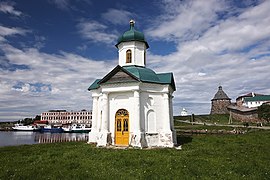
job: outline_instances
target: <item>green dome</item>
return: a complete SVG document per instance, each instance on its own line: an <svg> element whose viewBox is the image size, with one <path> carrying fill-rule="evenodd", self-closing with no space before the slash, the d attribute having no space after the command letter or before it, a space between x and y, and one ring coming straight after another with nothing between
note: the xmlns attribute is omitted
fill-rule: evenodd
<svg viewBox="0 0 270 180"><path fill-rule="evenodd" d="M117 42L116 47L122 42L135 41L137 41L144 42L146 46L146 48L149 48L149 46L145 39L144 35L143 33L136 30L135 31L134 24L135 23L132 19L130 22L130 30L125 32L122 36L119 37Z"/></svg>

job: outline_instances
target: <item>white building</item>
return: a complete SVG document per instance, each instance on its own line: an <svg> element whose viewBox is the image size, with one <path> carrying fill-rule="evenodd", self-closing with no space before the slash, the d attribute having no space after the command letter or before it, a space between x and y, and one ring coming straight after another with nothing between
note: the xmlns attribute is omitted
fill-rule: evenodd
<svg viewBox="0 0 270 180"><path fill-rule="evenodd" d="M93 112L84 110L78 111L73 111L69 112L65 110L48 110L50 111L41 113L41 120L44 121L48 121L49 124L66 124L71 123L82 124L86 124L89 126L91 125L92 117L92 113Z"/></svg>
<svg viewBox="0 0 270 180"><path fill-rule="evenodd" d="M125 32L118 40L117 46L119 55L119 63L114 69L101 79L97 79L89 88L93 98L92 121L92 129L89 135L89 143L97 143L97 146L115 145L120 146L147 147L173 147L176 143L176 135L174 130L172 102L172 95L175 90L174 78L172 73L167 73L157 74L152 70L145 67L146 63L146 51L149 47L144 37L144 34L134 29L134 21L130 21L130 30Z"/></svg>
<svg viewBox="0 0 270 180"><path fill-rule="evenodd" d="M264 103L270 102L270 95L256 95L258 96L248 97L243 98L243 106L250 108L258 107L262 105Z"/></svg>
<svg viewBox="0 0 270 180"><path fill-rule="evenodd" d="M182 116L187 116L188 114L186 109L184 108L183 108L180 114Z"/></svg>

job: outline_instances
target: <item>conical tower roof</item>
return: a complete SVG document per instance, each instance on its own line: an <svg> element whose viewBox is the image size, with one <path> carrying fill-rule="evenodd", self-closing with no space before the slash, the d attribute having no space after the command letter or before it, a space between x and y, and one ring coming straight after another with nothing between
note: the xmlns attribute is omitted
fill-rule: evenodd
<svg viewBox="0 0 270 180"><path fill-rule="evenodd" d="M222 89L222 86L220 86L219 85L218 90L214 97L211 101L216 100L231 100L227 95Z"/></svg>

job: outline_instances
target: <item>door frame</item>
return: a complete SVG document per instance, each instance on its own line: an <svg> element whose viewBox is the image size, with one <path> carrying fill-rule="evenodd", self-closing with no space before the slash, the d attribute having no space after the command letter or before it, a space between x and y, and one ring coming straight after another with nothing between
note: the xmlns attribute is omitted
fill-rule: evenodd
<svg viewBox="0 0 270 180"><path fill-rule="evenodd" d="M129 135L130 127L129 112L125 109L121 108L123 109L118 109L115 114L115 129L114 127L115 135L115 142L114 144L118 146L128 146L129 144ZM119 118L121 121L121 122L119 125L118 122ZM126 123L125 119L126 120L127 118L127 123ZM120 125L120 127L118 126Z"/></svg>

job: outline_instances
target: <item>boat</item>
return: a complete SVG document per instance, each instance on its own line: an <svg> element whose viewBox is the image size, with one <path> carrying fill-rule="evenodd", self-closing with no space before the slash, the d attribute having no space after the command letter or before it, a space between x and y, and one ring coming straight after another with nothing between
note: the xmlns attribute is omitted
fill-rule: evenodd
<svg viewBox="0 0 270 180"><path fill-rule="evenodd" d="M14 127L12 127L13 130L18 131L34 131L39 129L32 125L24 125L20 123L17 123L17 125L16 123Z"/></svg>
<svg viewBox="0 0 270 180"><path fill-rule="evenodd" d="M46 126L42 126L40 129L40 132L47 132L58 133L62 133L63 131L62 127L50 125L44 125Z"/></svg>
<svg viewBox="0 0 270 180"><path fill-rule="evenodd" d="M67 127L63 127L64 132L77 133L86 133L91 131L91 128L86 127L86 125L84 124L73 124Z"/></svg>

